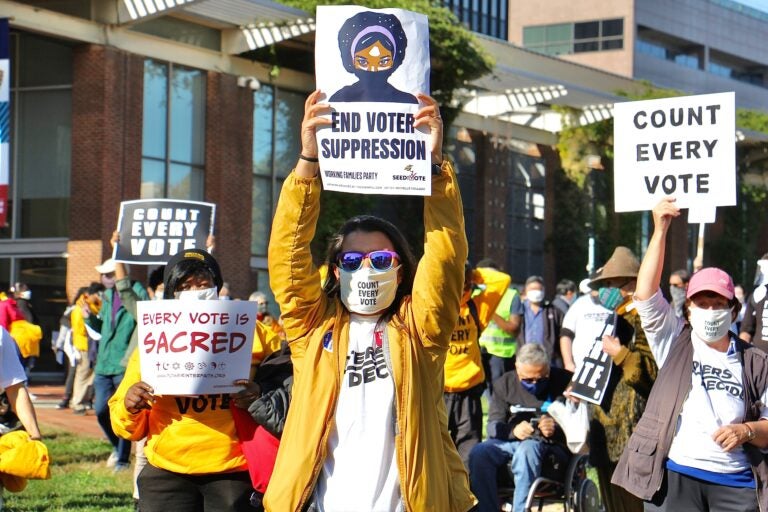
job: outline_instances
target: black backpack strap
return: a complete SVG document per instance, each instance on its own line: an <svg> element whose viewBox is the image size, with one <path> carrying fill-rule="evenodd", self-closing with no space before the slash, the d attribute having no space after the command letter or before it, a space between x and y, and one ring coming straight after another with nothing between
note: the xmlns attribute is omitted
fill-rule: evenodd
<svg viewBox="0 0 768 512"><path fill-rule="evenodd" d="M467 303L470 313L477 327L478 331L478 337L483 329L483 327L480 322L478 313L477 306L474 301L470 298Z"/></svg>

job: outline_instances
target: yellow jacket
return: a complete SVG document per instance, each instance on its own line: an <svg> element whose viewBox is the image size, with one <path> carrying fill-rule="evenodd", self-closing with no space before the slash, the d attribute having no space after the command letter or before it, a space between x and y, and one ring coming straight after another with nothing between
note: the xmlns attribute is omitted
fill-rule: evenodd
<svg viewBox="0 0 768 512"><path fill-rule="evenodd" d="M112 427L117 436L134 441L147 437L145 452L148 462L156 467L181 474L207 474L247 470L247 464L240 448L231 411L229 394L206 395L197 397L177 396L156 396L156 400L151 409L132 414L125 408L124 397L131 386L141 380L138 350L131 355L123 381L109 401ZM280 339L268 328L257 322L252 358L252 362L259 362L267 356L280 348Z"/></svg>
<svg viewBox="0 0 768 512"><path fill-rule="evenodd" d="M490 322L499 304L511 281L511 277L507 274L490 268L475 269L473 279L476 284L484 285L483 291L469 299L473 301L476 306L478 326L473 318L467 300L461 303L458 322L452 334L449 350L445 365L445 392L460 392L465 391L484 382L485 377L481 357L479 342L480 335Z"/></svg>
<svg viewBox="0 0 768 512"><path fill-rule="evenodd" d="M469 490L467 474L447 430L447 416L442 397L445 354L458 313L467 249L460 194L452 166L444 162L441 174L432 180L432 196L424 199L425 249L417 270L412 295L402 301L396 315L387 323L384 350L389 357L395 388L395 405L397 421L396 454L403 504L408 512L465 512L474 506L476 500ZM319 271L312 263L309 245L314 236L320 208L320 179L300 179L292 173L285 181L274 219L268 257L271 286L280 305L294 365L293 396L274 471L264 500L266 511L278 512L300 511L310 497L325 459L348 348L349 314L338 299L330 299L321 291Z"/></svg>
<svg viewBox="0 0 768 512"><path fill-rule="evenodd" d="M79 301L72 310L70 315L72 338L73 344L76 349L82 352L88 352L88 336L81 306L85 301ZM98 314L98 310L93 311L94 308L89 304L92 314Z"/></svg>

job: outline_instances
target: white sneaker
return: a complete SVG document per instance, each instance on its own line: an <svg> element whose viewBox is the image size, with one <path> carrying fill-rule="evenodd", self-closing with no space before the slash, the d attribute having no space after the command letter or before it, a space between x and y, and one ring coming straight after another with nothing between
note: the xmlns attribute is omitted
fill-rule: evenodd
<svg viewBox="0 0 768 512"><path fill-rule="evenodd" d="M106 462L106 467L111 468L115 467L119 459L119 457L117 453L116 452L112 452Z"/></svg>

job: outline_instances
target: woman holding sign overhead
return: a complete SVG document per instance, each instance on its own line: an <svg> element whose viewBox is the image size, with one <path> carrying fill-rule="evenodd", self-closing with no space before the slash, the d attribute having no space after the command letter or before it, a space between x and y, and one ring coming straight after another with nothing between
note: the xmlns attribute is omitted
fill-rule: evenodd
<svg viewBox="0 0 768 512"><path fill-rule="evenodd" d="M246 460L241 449L231 409L233 402L256 398L251 389L232 395L177 396L155 395L152 387L142 380L137 349L129 361L124 379L109 402L113 429L120 436L134 441L147 437L145 451L148 463L137 478L142 512L166 512L178 510L187 512L238 511L253 510L249 502L252 491ZM198 249L179 251L166 265L164 276L164 299L178 299L183 310L194 310L194 302L200 300L216 300L223 282L218 263L208 252ZM253 359L258 361L279 347L279 337L257 322Z"/></svg>
<svg viewBox="0 0 768 512"><path fill-rule="evenodd" d="M613 482L646 501L644 509L666 511L709 510L742 512L768 509L768 469L761 449L768 448L768 354L740 340L728 331L739 310L731 277L721 269L710 267L696 272L689 281L683 318L677 318L674 310L662 295L659 288L665 252L665 240L671 221L681 213L672 199L664 199L653 210L655 228L639 271L634 299L648 343L660 369L643 414L634 431L613 475Z"/></svg>
<svg viewBox="0 0 768 512"><path fill-rule="evenodd" d="M425 254L417 266L402 233L388 221L367 215L349 219L331 240L327 256L328 276L323 285L309 250L319 216L321 187L315 129L330 123L319 115L330 112L327 104L318 103L323 93L315 90L306 101L301 135L302 149L295 171L284 182L273 225L269 254L270 283L280 306L294 366L293 398L272 479L264 500L267 511L302 511L313 505L319 510L465 512L475 505L464 468L447 431L447 419L442 397L442 372L451 334L458 315L467 249L461 200L453 167L442 158L442 123L436 101L423 94L418 97L423 106L415 116L414 126L429 128L433 168L432 195L424 200Z"/></svg>

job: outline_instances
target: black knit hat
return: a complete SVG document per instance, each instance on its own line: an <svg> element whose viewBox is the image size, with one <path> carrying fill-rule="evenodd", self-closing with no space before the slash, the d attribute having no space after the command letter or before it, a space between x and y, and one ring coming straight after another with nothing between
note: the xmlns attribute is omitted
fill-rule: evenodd
<svg viewBox="0 0 768 512"><path fill-rule="evenodd" d="M188 249L180 251L171 258L165 266L164 277L164 282L167 283L173 268L183 261L189 260L202 262L210 271L214 278L214 283L220 292L223 285L223 277L218 263L214 257L206 251L201 249Z"/></svg>

